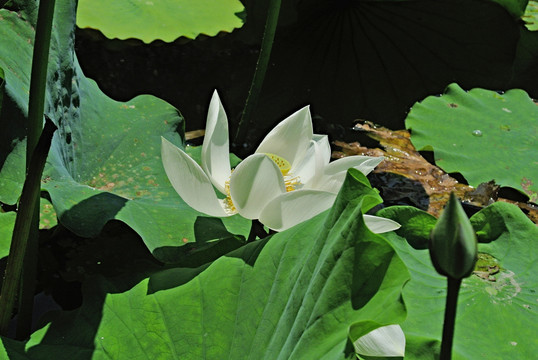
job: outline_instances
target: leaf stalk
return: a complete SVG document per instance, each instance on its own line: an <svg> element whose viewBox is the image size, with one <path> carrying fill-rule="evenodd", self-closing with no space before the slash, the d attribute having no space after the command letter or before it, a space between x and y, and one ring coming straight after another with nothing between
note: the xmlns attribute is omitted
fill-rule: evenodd
<svg viewBox="0 0 538 360"><path fill-rule="evenodd" d="M48 60L55 0L41 0L39 6L32 62L29 99L27 148L26 161L26 179L23 187L17 215L15 222L7 265L0 298L0 334L7 335L8 328L19 289L23 308L19 309L20 319L24 319L17 325L17 338L26 337L30 332L34 290L35 286L35 273L37 257L40 191L41 177L56 126L48 120L43 130L43 118L47 78ZM23 269L23 265L26 260L27 264ZM27 254L34 254L31 258Z"/></svg>
<svg viewBox="0 0 538 360"><path fill-rule="evenodd" d="M458 279L447 277L447 294L444 318L440 360L450 360L452 351L457 305L459 290L461 285L462 279Z"/></svg>
<svg viewBox="0 0 538 360"><path fill-rule="evenodd" d="M246 141L247 130L253 122L253 113L257 105L268 66L269 62L277 26L281 4L281 0L271 0L269 4L268 12L260 52L256 66L255 71L240 121L239 122L233 143L236 148L243 149L242 144Z"/></svg>

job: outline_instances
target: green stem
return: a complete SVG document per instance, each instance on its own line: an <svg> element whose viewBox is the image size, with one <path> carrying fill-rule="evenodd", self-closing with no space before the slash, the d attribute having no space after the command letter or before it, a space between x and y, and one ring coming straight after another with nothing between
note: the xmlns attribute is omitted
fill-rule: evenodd
<svg viewBox="0 0 538 360"><path fill-rule="evenodd" d="M29 100L27 148L26 163L27 176L23 188L13 234L0 300L0 334L6 334L18 291L20 290L22 308L18 309L22 320L18 325L17 337L26 336L30 331L36 268L37 259L40 187L41 177L55 127L52 123L46 125L47 133L42 136L43 120L49 51L55 0L40 0L33 53ZM26 262L23 279L22 280L24 258Z"/></svg>
<svg viewBox="0 0 538 360"><path fill-rule="evenodd" d="M458 295L462 280L463 279L456 279L448 277L447 280L447 294L442 339L440 360L450 360L451 356L453 341L455 324L457 305Z"/></svg>
<svg viewBox="0 0 538 360"><path fill-rule="evenodd" d="M246 141L247 130L252 123L252 115L257 105L269 62L280 11L281 0L271 0L269 4L268 13L260 51L253 79L242 115L238 125L233 144L240 145Z"/></svg>
<svg viewBox="0 0 538 360"><path fill-rule="evenodd" d="M27 170L34 149L37 144L39 138L43 127L43 117L45 98L48 60L55 0L40 0L33 53L31 76L29 99L28 126L27 151Z"/></svg>
<svg viewBox="0 0 538 360"><path fill-rule="evenodd" d="M51 143L52 137L56 127L51 121L47 121L45 127L33 154L30 163L30 170L25 180L14 227L9 256L7 261L5 277L2 286L0 300L0 334L6 335L8 327L20 282L27 245L31 229L33 214L39 203L35 201L39 197L42 172L47 158Z"/></svg>

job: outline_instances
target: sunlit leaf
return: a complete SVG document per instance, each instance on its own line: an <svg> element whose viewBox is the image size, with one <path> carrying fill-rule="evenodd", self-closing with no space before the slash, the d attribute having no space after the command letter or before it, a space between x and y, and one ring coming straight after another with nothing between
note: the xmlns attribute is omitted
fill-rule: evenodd
<svg viewBox="0 0 538 360"><path fill-rule="evenodd" d="M59 127L53 141L42 181L43 188L48 192L61 223L76 234L87 237L96 236L107 222L113 219L123 221L139 233L150 250L163 261L175 261L175 249L189 242L195 242L198 249L215 240L236 235L247 237L251 223L236 216L204 229L203 241L198 242L199 223L204 222L203 215L185 205L168 182L160 157L160 137L164 136L178 145L182 143L184 122L178 110L154 96L141 96L125 103L114 101L103 94L94 82L84 77L74 56L72 37L74 29L75 3L68 1L57 1L51 46L47 95L45 112ZM32 14L24 6L20 12L0 10L0 66L6 70L6 111L2 111L1 126L9 131L1 131L2 146L0 156L0 184L6 184L0 190L0 201L15 203L20 193L24 177L25 123L33 35Z"/></svg>
<svg viewBox="0 0 538 360"><path fill-rule="evenodd" d="M467 91L452 83L441 97L431 96L414 105L406 120L406 125L412 132L411 140L417 149L422 150L433 148L436 164L448 172L460 172L472 186L477 186L481 183L493 180L500 185L513 187L525 194L535 201L538 196L538 163L533 160L538 158L538 107L524 90L513 89L503 94L478 88Z"/></svg>
<svg viewBox="0 0 538 360"><path fill-rule="evenodd" d="M534 0L529 0L524 14L521 18L525 21L525 25L529 30L534 31L538 30L538 2Z"/></svg>
<svg viewBox="0 0 538 360"><path fill-rule="evenodd" d="M237 15L245 10L239 0L199 0L195 1L181 0L165 0L145 1L123 0L110 1L102 0L80 0L77 11L77 25L82 28L91 28L100 30L107 37L120 39L137 38L147 43L158 39L167 42L171 42L182 36L193 39L202 34L213 36L222 31L229 32L242 26L243 20Z"/></svg>
<svg viewBox="0 0 538 360"><path fill-rule="evenodd" d="M47 199L41 198L40 201L40 226L39 224L40 229L49 229L57 225L57 215L54 209L54 207Z"/></svg>
<svg viewBox="0 0 538 360"><path fill-rule="evenodd" d="M538 316L536 301L538 255L535 250L538 237L538 229L515 205L498 202L472 216L471 221L477 231L482 232L481 241L490 241L478 244L479 257L488 260L484 267L490 271L484 275L485 270L479 267L480 259L473 275L463 280L459 295L454 340L453 359L497 359L516 358L520 359L533 358L537 350L534 331ZM431 359L438 351L442 333L443 316L446 297L446 279L435 272L427 250L416 250L403 238L392 232L384 236L390 241L411 271L411 280L404 289L403 295L408 311L408 317L402 325L407 341L406 358L415 359Z"/></svg>
<svg viewBox="0 0 538 360"><path fill-rule="evenodd" d="M124 288L141 274L131 274L119 279L96 278L86 284L84 305L76 311L61 313L49 324L35 333L25 345L26 352L21 343L4 339L4 347L11 356L18 355L21 359L80 358L123 358L208 359L350 359L354 350L347 348L350 325L360 321L374 322L380 326L401 322L406 314L400 296L402 287L409 278L404 265L390 245L381 237L368 231L362 219L362 209L373 205L372 191L357 172L349 176L333 209L288 230L250 244L215 261L211 265L196 269L178 268L156 271L132 287Z"/></svg>
<svg viewBox="0 0 538 360"><path fill-rule="evenodd" d="M10 246L12 237L12 234L15 222L16 214L15 212L8 212L6 213L0 213L0 258L6 257L9 253Z"/></svg>

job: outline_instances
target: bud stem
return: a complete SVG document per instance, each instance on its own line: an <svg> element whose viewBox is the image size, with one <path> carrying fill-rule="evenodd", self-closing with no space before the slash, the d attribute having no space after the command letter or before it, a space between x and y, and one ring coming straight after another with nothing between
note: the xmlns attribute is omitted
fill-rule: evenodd
<svg viewBox="0 0 538 360"><path fill-rule="evenodd" d="M461 285L462 279L458 279L447 277L447 294L444 319L442 340L441 349L440 360L451 360L451 355L453 342L455 323L457 304L459 290Z"/></svg>

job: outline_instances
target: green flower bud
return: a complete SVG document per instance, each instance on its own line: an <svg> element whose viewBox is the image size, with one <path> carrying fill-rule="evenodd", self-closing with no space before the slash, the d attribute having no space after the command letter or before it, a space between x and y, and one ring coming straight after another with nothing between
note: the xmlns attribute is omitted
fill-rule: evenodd
<svg viewBox="0 0 538 360"><path fill-rule="evenodd" d="M454 193L451 193L449 201L437 222L430 235L430 255L434 266L439 274L455 279L461 279L470 275L474 268L477 257L477 242L474 230L460 203Z"/></svg>

